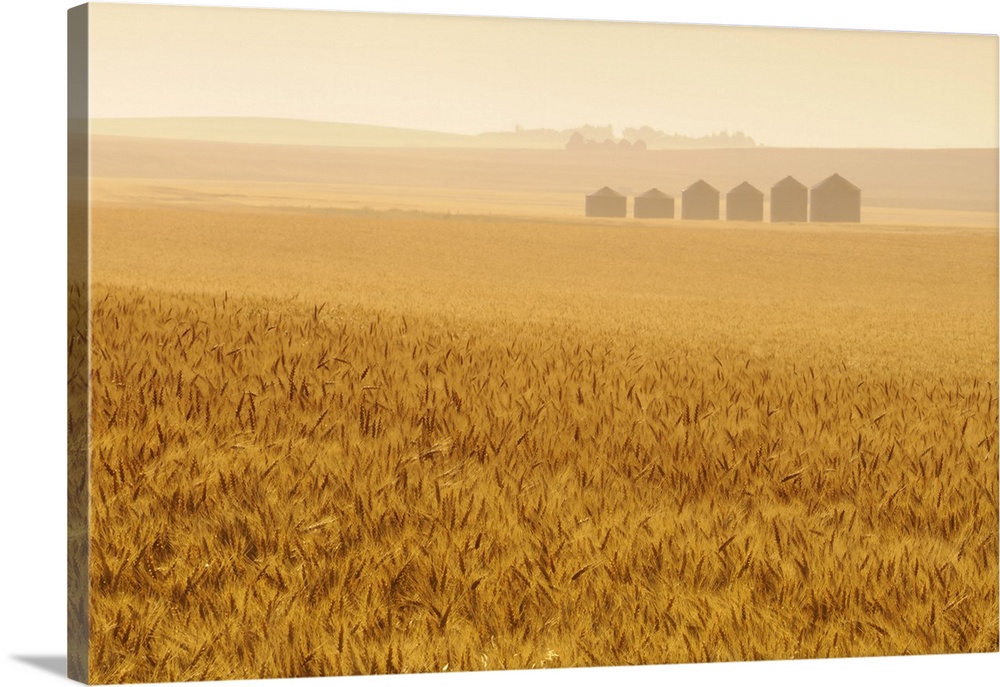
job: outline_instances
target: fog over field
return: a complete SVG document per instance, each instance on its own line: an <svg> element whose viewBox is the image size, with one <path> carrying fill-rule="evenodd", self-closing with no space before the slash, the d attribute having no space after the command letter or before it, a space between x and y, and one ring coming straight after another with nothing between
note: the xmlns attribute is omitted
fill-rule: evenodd
<svg viewBox="0 0 1000 687"><path fill-rule="evenodd" d="M584 195L607 185L631 197L655 187L679 199L684 188L703 178L723 193L746 180L768 195L772 185L790 174L809 187L836 172L862 188L863 220L995 226L997 215L997 149L941 150L740 148L736 149L636 151L588 151L419 147L413 148L256 144L117 136L94 136L92 146L95 199L113 201L159 201L181 204L399 209L492 214L537 214L582 215Z"/></svg>
<svg viewBox="0 0 1000 687"><path fill-rule="evenodd" d="M862 189L863 220L993 225L997 214L997 38L993 36L692 26L662 24L261 10L97 4L92 8L91 111L97 198L107 200L167 199L174 202L420 210L506 214L578 214L584 195L606 185L631 197L654 187L674 196L701 177L723 193L745 181L764 192L790 174L809 187L836 172ZM562 151L575 128L594 145L584 150ZM645 134L648 151L630 149Z"/></svg>
<svg viewBox="0 0 1000 687"><path fill-rule="evenodd" d="M697 26L627 22L559 21L338 12L308 12L98 4L92 6L91 116L96 118L175 117L263 117L363 124L465 134L542 128L563 129L580 124L649 127L698 137L722 130L745 132L764 145L794 147L996 147L997 38L991 36Z"/></svg>

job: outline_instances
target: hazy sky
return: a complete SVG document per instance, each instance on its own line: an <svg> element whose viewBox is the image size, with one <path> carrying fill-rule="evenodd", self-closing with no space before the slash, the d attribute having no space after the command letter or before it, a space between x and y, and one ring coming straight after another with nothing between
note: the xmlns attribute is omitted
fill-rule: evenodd
<svg viewBox="0 0 1000 687"><path fill-rule="evenodd" d="M563 129L583 124L650 127L698 136L724 129L743 131L767 146L997 147L997 37L991 36L697 26L611 22L417 16L306 11L91 4L91 117L185 116L260 116L360 123L464 133L543 127Z"/></svg>

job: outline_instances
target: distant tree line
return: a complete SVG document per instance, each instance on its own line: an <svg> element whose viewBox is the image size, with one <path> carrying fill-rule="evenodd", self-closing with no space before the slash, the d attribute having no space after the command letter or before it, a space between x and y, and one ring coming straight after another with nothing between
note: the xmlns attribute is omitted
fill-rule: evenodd
<svg viewBox="0 0 1000 687"><path fill-rule="evenodd" d="M647 150L647 145L645 141L641 139L631 141L626 138L616 140L612 138L606 138L602 140L598 140L585 138L581 132L578 131L571 134L569 139L565 145L566 149L572 151L602 150L623 151L643 151Z"/></svg>
<svg viewBox="0 0 1000 687"><path fill-rule="evenodd" d="M516 126L514 131L482 133L475 137L483 144L490 146L540 148L563 148L582 151L615 150L643 151L650 149L755 147L757 145L752 138L741 131L734 132L722 131L699 137L694 137L667 133L648 126L624 128L621 137L616 137L612 126L585 125L569 129L529 129Z"/></svg>
<svg viewBox="0 0 1000 687"><path fill-rule="evenodd" d="M716 148L753 147L757 145L753 139L742 131L730 132L726 130L699 137L694 137L667 133L648 126L644 126L636 128L631 127L623 129L623 138L630 140L644 140L650 148L692 148L711 147Z"/></svg>
<svg viewBox="0 0 1000 687"><path fill-rule="evenodd" d="M692 137L666 133L647 126L624 129L621 139L615 139L609 128L586 127L572 132L565 145L565 149L575 151L598 150L633 150L643 151L650 149L755 147L754 139L741 132L732 133L724 131L701 137ZM581 129L592 129L586 133Z"/></svg>

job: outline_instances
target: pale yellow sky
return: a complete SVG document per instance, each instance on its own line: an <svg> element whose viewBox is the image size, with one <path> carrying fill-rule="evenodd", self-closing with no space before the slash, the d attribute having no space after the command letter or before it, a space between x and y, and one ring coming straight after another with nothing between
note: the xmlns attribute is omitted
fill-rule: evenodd
<svg viewBox="0 0 1000 687"><path fill-rule="evenodd" d="M647 126L688 135L702 135L723 129L744 131L761 143L774 146L997 147L998 39L994 36L692 26L636 23L418 16L307 11L106 4L91 4L91 117L235 116L279 117L415 128L462 133L544 127L562 129L580 125Z"/></svg>

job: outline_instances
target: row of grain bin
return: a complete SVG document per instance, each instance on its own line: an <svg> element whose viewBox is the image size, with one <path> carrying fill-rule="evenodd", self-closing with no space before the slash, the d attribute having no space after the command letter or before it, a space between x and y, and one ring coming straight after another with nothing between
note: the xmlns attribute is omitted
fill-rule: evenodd
<svg viewBox="0 0 1000 687"><path fill-rule="evenodd" d="M790 176L783 179L771 188L770 222L860 222L861 190L838 174L834 174L810 189ZM682 191L681 219L720 220L720 192L702 179ZM726 220L763 221L764 193L744 181L726 194ZM604 187L586 197L585 214L591 217L627 217L627 197L608 187ZM674 197L654 188L634 198L633 216L637 218L673 218L675 213Z"/></svg>

